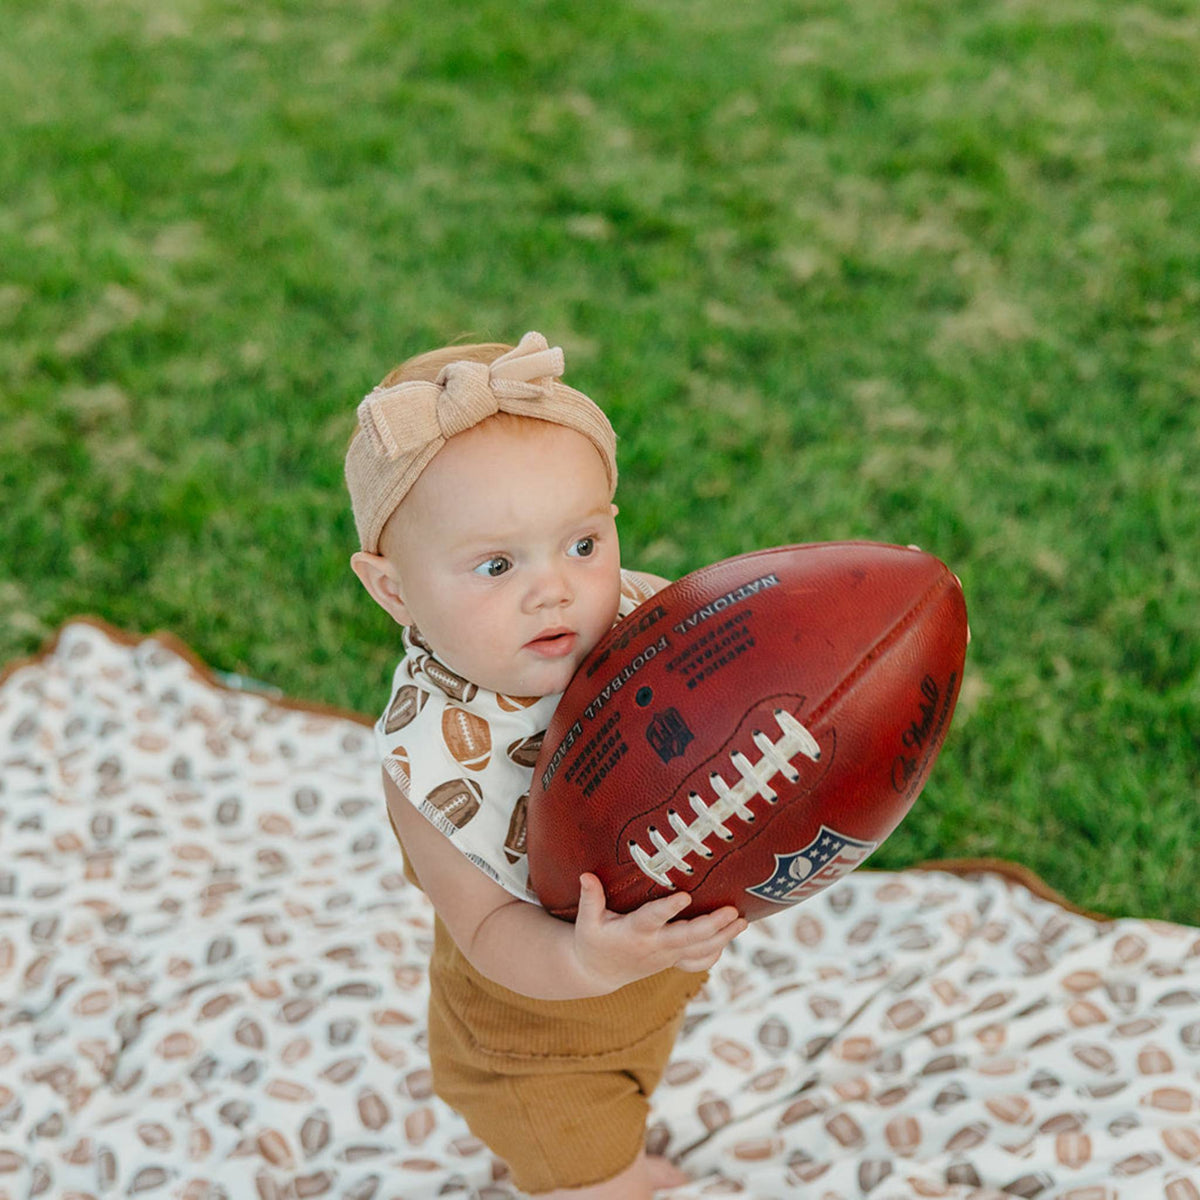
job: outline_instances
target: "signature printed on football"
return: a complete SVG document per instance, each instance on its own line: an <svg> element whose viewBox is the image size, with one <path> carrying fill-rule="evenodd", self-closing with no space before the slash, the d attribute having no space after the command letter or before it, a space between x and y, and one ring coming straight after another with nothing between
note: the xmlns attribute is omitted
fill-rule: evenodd
<svg viewBox="0 0 1200 1200"><path fill-rule="evenodd" d="M956 693L957 676L952 676L945 687L940 687L932 675L927 675L921 680L920 691L919 715L902 734L903 751L897 755L893 763L892 781L895 791L902 794L920 774L924 753L937 751Z"/></svg>

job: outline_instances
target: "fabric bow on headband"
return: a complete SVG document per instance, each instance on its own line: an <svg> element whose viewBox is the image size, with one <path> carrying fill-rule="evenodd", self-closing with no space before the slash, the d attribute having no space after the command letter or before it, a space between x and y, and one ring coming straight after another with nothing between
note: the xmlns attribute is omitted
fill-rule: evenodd
<svg viewBox="0 0 1200 1200"><path fill-rule="evenodd" d="M563 351L558 347L550 348L541 333L528 332L515 348L489 364L461 360L445 365L434 382L412 381L374 389L361 403L358 410L360 427L375 451L393 460L418 450L437 438L449 439L501 410L531 415L520 402L553 401L552 385L565 368Z"/></svg>
<svg viewBox="0 0 1200 1200"><path fill-rule="evenodd" d="M447 363L433 382L417 380L374 389L358 406L359 429L346 456L346 477L363 550L377 554L381 529L428 464L448 440L500 412L546 421L576 430L591 440L603 458L612 491L616 488L615 434L605 415L586 395L560 382L565 365L562 348L549 346L543 334L529 331L514 348L489 364L463 360Z"/></svg>

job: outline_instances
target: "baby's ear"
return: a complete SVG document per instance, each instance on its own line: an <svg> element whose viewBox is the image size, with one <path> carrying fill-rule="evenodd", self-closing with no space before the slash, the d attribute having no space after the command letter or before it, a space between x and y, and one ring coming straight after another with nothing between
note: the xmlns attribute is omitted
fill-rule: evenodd
<svg viewBox="0 0 1200 1200"><path fill-rule="evenodd" d="M402 597L400 577L396 568L385 556L358 551L351 556L350 565L370 595L394 620L403 625L409 625L413 622Z"/></svg>

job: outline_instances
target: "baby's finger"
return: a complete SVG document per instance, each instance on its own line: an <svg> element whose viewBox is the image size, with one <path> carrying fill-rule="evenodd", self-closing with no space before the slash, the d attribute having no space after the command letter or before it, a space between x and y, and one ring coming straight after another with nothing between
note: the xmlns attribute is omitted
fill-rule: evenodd
<svg viewBox="0 0 1200 1200"><path fill-rule="evenodd" d="M685 970L704 970L718 959L727 945L747 927L747 921L739 918L708 938L688 945L681 952L675 964Z"/></svg>
<svg viewBox="0 0 1200 1200"><path fill-rule="evenodd" d="M712 912L675 923L670 931L681 948L686 945L696 944L719 933L730 925L742 919L737 909L731 906L727 906Z"/></svg>
<svg viewBox="0 0 1200 1200"><path fill-rule="evenodd" d="M602 882L594 874L585 873L580 876L580 894L576 922L584 924L595 924L606 910L606 897Z"/></svg>
<svg viewBox="0 0 1200 1200"><path fill-rule="evenodd" d="M651 930L665 926L686 909L691 904L691 895L685 892L678 892L670 896L647 902L634 911L632 915L636 924L642 929Z"/></svg>
<svg viewBox="0 0 1200 1200"><path fill-rule="evenodd" d="M676 954L689 956L700 955L725 946L746 928L746 922L739 917L727 923L698 925L694 922L688 922L696 927L687 930L687 936L673 942L672 947Z"/></svg>
<svg viewBox="0 0 1200 1200"><path fill-rule="evenodd" d="M684 972L695 973L706 971L713 967L720 957L724 947L708 955L684 958L675 963L676 968Z"/></svg>

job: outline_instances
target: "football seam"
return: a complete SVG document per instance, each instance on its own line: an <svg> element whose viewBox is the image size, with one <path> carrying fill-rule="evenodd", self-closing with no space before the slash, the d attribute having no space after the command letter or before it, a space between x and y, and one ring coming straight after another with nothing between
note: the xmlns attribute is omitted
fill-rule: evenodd
<svg viewBox="0 0 1200 1200"><path fill-rule="evenodd" d="M661 869L664 874L679 868L690 876L698 868L678 865L673 860L677 856L682 863L698 851L691 845L683 855L674 851L678 843L702 842L713 833L724 830L726 821L737 820L749 824L756 819L755 814L747 815L750 800L758 796L774 805L778 798L770 785L777 775L796 772L796 783L800 778L794 760L802 755L816 763L821 756L816 740L808 729L785 709L777 709L774 715L781 735L776 742L763 732L752 738L761 756L753 763L740 750L725 756L741 778L731 786L720 772L709 772L709 787L717 799L712 800L697 790L687 794L695 817L691 822L672 809L668 823L677 835L670 841L652 824L647 835L656 852L648 854L635 838L628 842L632 860L645 877L662 886L674 886L658 877L652 865L664 855L672 865ZM773 768L763 774L764 762ZM704 858L712 858L712 853L703 853Z"/></svg>
<svg viewBox="0 0 1200 1200"><path fill-rule="evenodd" d="M948 571L945 576L939 577L892 628L870 647L853 669L832 692L807 715L806 720L815 724L855 686L862 675L915 621L920 613L945 589L949 576Z"/></svg>

